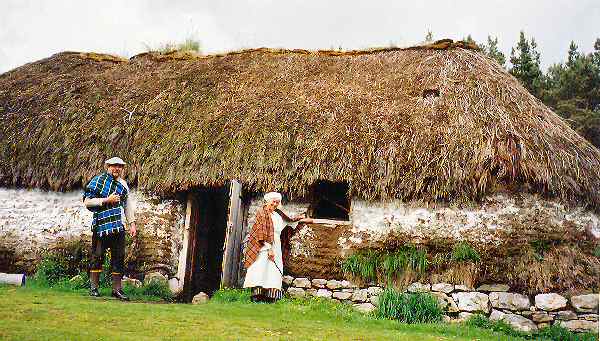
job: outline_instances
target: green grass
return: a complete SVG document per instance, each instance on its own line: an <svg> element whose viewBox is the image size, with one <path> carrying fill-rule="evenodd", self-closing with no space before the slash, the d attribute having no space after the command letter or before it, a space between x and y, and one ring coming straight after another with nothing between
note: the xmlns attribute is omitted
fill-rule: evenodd
<svg viewBox="0 0 600 341"><path fill-rule="evenodd" d="M386 288L379 296L379 304L375 315L381 318L392 319L408 323L421 323L438 322L442 320L442 311L436 298L426 293L403 293L392 288Z"/></svg>
<svg viewBox="0 0 600 341"><path fill-rule="evenodd" d="M133 302L125 303L109 298L94 299L81 292L31 287L20 288L0 286L0 339L5 340L475 340L505 340L503 334L470 326L435 324L405 324L394 321L375 319L355 312L347 305L318 300L284 300L274 304L252 304L241 298L246 294L229 292L223 295L230 298L215 300L203 305L175 304L153 304Z"/></svg>
<svg viewBox="0 0 600 341"><path fill-rule="evenodd" d="M466 242L461 242L453 246L451 258L452 262L473 262L475 263L480 261L480 256L478 252L474 249Z"/></svg>

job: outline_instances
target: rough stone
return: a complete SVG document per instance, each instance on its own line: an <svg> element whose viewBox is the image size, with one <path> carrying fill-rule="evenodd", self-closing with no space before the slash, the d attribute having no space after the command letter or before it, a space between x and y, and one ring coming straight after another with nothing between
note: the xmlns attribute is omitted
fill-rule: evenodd
<svg viewBox="0 0 600 341"><path fill-rule="evenodd" d="M570 320L568 321L557 321L557 324L574 332L587 332L589 331L594 332L598 330L598 322L589 321L585 320Z"/></svg>
<svg viewBox="0 0 600 341"><path fill-rule="evenodd" d="M162 273L158 272L151 272L147 274L146 274L144 278L144 285L146 285L150 283L150 282L157 281L163 282L164 284L168 284L167 281L167 279Z"/></svg>
<svg viewBox="0 0 600 341"><path fill-rule="evenodd" d="M326 287L329 289L333 290L338 289L342 287L342 283L340 281L334 280L329 280L328 282L327 280Z"/></svg>
<svg viewBox="0 0 600 341"><path fill-rule="evenodd" d="M461 292L459 291L466 292L473 291L473 288L465 285L459 284L461 285L455 285L455 286L454 290L457 291Z"/></svg>
<svg viewBox="0 0 600 341"><path fill-rule="evenodd" d="M477 288L477 291L492 292L506 292L509 290L509 286L505 284L484 284Z"/></svg>
<svg viewBox="0 0 600 341"><path fill-rule="evenodd" d="M287 289L287 291L288 295L293 298L298 298L305 297L306 293L304 289L301 288L291 287Z"/></svg>
<svg viewBox="0 0 600 341"><path fill-rule="evenodd" d="M499 321L503 319L506 314L507 313L502 312L498 310L493 309L489 317L489 320L494 321Z"/></svg>
<svg viewBox="0 0 600 341"><path fill-rule="evenodd" d="M577 312L598 313L599 301L599 294L588 294L584 295L575 296L571 297L571 303Z"/></svg>
<svg viewBox="0 0 600 341"><path fill-rule="evenodd" d="M376 309L376 308L373 304L369 303L362 303L358 304L353 304L353 308L360 312L365 313L370 313Z"/></svg>
<svg viewBox="0 0 600 341"><path fill-rule="evenodd" d="M206 293L202 292L200 292L194 296L192 300L192 304L203 304L208 302L209 301L209 297Z"/></svg>
<svg viewBox="0 0 600 341"><path fill-rule="evenodd" d="M352 294L351 299L354 302L363 302L367 301L368 297L368 291L365 289L360 289L362 290L357 290Z"/></svg>
<svg viewBox="0 0 600 341"><path fill-rule="evenodd" d="M339 283L341 283L342 288L348 289L353 288L356 286L352 283L346 280L343 280Z"/></svg>
<svg viewBox="0 0 600 341"><path fill-rule="evenodd" d="M450 294L453 290L454 292L454 286L453 284L445 283L437 283L432 285L431 290L435 292L442 292L446 294Z"/></svg>
<svg viewBox="0 0 600 341"><path fill-rule="evenodd" d="M550 323L539 323L537 324L538 328L538 329L542 329L545 328L550 327Z"/></svg>
<svg viewBox="0 0 600 341"><path fill-rule="evenodd" d="M472 317L475 314L467 312L460 312L458 316L459 320L461 321L465 321Z"/></svg>
<svg viewBox="0 0 600 341"><path fill-rule="evenodd" d="M306 293L308 296L312 296L315 297L317 293L317 289L312 289L312 288L310 289L306 289Z"/></svg>
<svg viewBox="0 0 600 341"><path fill-rule="evenodd" d="M539 294L535 296L535 306L541 310L550 311L558 310L566 307L567 301L564 297L554 293L550 293L548 294Z"/></svg>
<svg viewBox="0 0 600 341"><path fill-rule="evenodd" d="M534 312L531 316L534 322L542 323L543 322L550 322L554 320L553 316L550 315L546 312L545 312L539 311L541 312Z"/></svg>
<svg viewBox="0 0 600 341"><path fill-rule="evenodd" d="M528 310L524 310L526 311L518 311L514 313L516 313L526 317L531 317L533 314L534 313Z"/></svg>
<svg viewBox="0 0 600 341"><path fill-rule="evenodd" d="M579 318L582 319L589 321L599 321L599 315L597 314L582 314L584 315L580 315Z"/></svg>
<svg viewBox="0 0 600 341"><path fill-rule="evenodd" d="M431 295L437 298L439 306L442 310L446 310L450 303L448 302L451 301L451 298L446 295L445 293L441 292L437 292L433 291L435 292L431 292Z"/></svg>
<svg viewBox="0 0 600 341"><path fill-rule="evenodd" d="M489 295L489 299L493 307L497 308L513 310L529 310L531 305L528 297L527 296L515 293L497 292L491 292Z"/></svg>
<svg viewBox="0 0 600 341"><path fill-rule="evenodd" d="M306 278L297 278L293 280L293 286L300 288L311 288L312 285L311 284L310 280Z"/></svg>
<svg viewBox="0 0 600 341"><path fill-rule="evenodd" d="M282 280L283 284L289 286L293 284L294 278L292 276L286 275L282 277Z"/></svg>
<svg viewBox="0 0 600 341"><path fill-rule="evenodd" d="M347 300L351 298L352 294L353 293L337 291L335 292L333 292L332 297L336 299L343 300Z"/></svg>
<svg viewBox="0 0 600 341"><path fill-rule="evenodd" d="M457 302L458 307L461 311L474 312L480 312L489 313L490 307L489 298L487 294L476 292L460 292L452 294L452 298Z"/></svg>
<svg viewBox="0 0 600 341"><path fill-rule="evenodd" d="M526 332L533 332L538 330L537 325L532 321L520 315L516 314L505 314L502 321L508 324L515 329L519 331Z"/></svg>
<svg viewBox="0 0 600 341"><path fill-rule="evenodd" d="M572 311L567 311L558 311L556 315L556 319L559 320L574 320L578 318L576 313Z"/></svg>
<svg viewBox="0 0 600 341"><path fill-rule="evenodd" d="M327 285L327 280L323 279L313 279L312 282L312 286L318 288L325 288L326 283Z"/></svg>
<svg viewBox="0 0 600 341"><path fill-rule="evenodd" d="M331 298L332 297L332 293L330 290L326 289L318 289L315 295L317 297L327 298Z"/></svg>
<svg viewBox="0 0 600 341"><path fill-rule="evenodd" d="M370 302L376 306L378 306L379 300L379 296L371 296L369 299Z"/></svg>
<svg viewBox="0 0 600 341"><path fill-rule="evenodd" d="M379 287L370 287L367 289L368 291L369 296L376 296L383 292L383 288Z"/></svg>
<svg viewBox="0 0 600 341"><path fill-rule="evenodd" d="M412 293L419 292L427 292L431 291L431 285L426 283L415 282L408 286L407 291Z"/></svg>
<svg viewBox="0 0 600 341"><path fill-rule="evenodd" d="M175 277L168 280L169 289L173 295L177 296L182 293L183 289L181 285L180 287L179 280Z"/></svg>

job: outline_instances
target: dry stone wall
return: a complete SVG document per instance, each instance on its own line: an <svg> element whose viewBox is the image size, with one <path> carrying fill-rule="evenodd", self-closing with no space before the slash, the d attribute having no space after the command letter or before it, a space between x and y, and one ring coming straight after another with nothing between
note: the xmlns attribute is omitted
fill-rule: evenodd
<svg viewBox="0 0 600 341"><path fill-rule="evenodd" d="M35 271L35 267L44 253L61 243L80 240L89 244L91 239L90 225L93 214L83 206L81 192L77 191L64 193L35 190L0 188L0 270L13 272L22 271L30 273ZM128 250L128 260L135 263L139 271L160 268L167 272L176 272L177 259L183 238L185 205L176 200L162 200L144 194L134 189L130 194L137 207L137 224L139 235L132 249Z"/></svg>
<svg viewBox="0 0 600 341"><path fill-rule="evenodd" d="M502 320L516 329L525 332L532 332L552 324L560 325L572 331L581 332L598 330L598 306L600 297L597 293L567 297L554 293L545 293L531 296L508 292L510 286L503 284L495 284L483 285L476 288L470 288L463 285L455 285L448 283L436 283L432 284L415 282L408 286L405 292L413 293L420 292L428 293L436 297L449 322L458 322L466 319L475 314L482 314L494 321ZM288 275L283 278L284 287L288 296L296 298L307 297L320 297L350 304L357 310L367 313L374 311L379 303L379 297L385 288L378 286L361 286L346 280L327 279L312 279L305 277L293 277Z"/></svg>

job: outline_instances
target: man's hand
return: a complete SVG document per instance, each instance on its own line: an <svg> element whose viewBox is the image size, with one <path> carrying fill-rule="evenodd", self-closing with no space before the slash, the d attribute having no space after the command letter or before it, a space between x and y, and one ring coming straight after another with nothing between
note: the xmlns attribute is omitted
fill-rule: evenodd
<svg viewBox="0 0 600 341"><path fill-rule="evenodd" d="M130 235L132 238L136 237L137 233L136 224L137 223L133 222L129 224L129 231Z"/></svg>
<svg viewBox="0 0 600 341"><path fill-rule="evenodd" d="M120 196L116 194L111 194L107 199L106 197L105 203L113 204L115 203L119 203L120 201Z"/></svg>
<svg viewBox="0 0 600 341"><path fill-rule="evenodd" d="M272 261L275 261L275 257L273 249L272 248L268 250L268 259Z"/></svg>

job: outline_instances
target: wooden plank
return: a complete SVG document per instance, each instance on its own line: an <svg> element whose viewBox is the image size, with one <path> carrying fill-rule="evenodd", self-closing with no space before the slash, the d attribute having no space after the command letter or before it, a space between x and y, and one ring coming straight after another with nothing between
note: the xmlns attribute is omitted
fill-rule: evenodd
<svg viewBox="0 0 600 341"><path fill-rule="evenodd" d="M230 187L229 210L227 224L227 228L224 245L224 253L222 267L221 287L235 287L237 282L237 264L235 260L237 256L237 245L239 245L239 230L238 217L241 206L241 193L242 187L241 183L235 180L231 180Z"/></svg>

